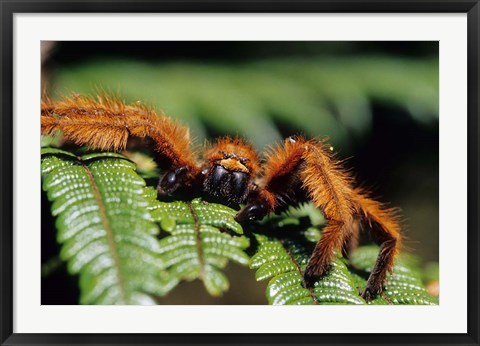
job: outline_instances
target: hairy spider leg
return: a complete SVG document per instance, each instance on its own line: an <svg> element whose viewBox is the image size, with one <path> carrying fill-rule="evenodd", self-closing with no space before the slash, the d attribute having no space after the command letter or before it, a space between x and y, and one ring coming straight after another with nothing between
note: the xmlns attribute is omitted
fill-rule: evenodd
<svg viewBox="0 0 480 346"><path fill-rule="evenodd" d="M343 257L348 259L349 258L351 253L359 246L360 242L360 233L361 229L360 224L360 220L357 219L352 225L351 230L351 232L347 238L345 243L343 247L342 248L342 255Z"/></svg>
<svg viewBox="0 0 480 346"><path fill-rule="evenodd" d="M380 246L380 251L373 269L367 281L367 285L362 295L366 300L370 300L374 295L382 292L387 272L392 272L395 258L399 251L402 239L401 230L398 214L398 209L392 208L387 208L379 202L373 199L369 198L367 193L360 189L355 189L356 201L358 204L358 212L362 217L362 223L367 226L371 233L375 242Z"/></svg>
<svg viewBox="0 0 480 346"><path fill-rule="evenodd" d="M197 182L200 171L195 152L191 148L189 130L162 113L158 113L138 102L127 104L120 100L108 95L102 95L95 97L73 95L54 102L47 98L42 99L41 122L42 134L50 134L57 130L61 130L65 139L73 142L77 145L86 145L93 149L120 151L125 149L130 138L138 138L150 142L154 150L155 160L159 167L167 172L160 181L158 187L158 192L168 194L174 192L179 186L191 186Z"/></svg>
<svg viewBox="0 0 480 346"><path fill-rule="evenodd" d="M327 222L323 230L321 239L316 245L303 275L306 287L312 287L317 279L327 273L335 256L335 251L344 250L350 241L356 241L359 231L359 221L368 226L374 236L375 241L382 246L374 269L370 276L363 296L368 299L381 291L385 280L386 272L392 268L393 260L398 248L397 244L400 237L400 228L393 212L389 209L383 208L381 204L366 197L361 190L352 188L353 179L349 172L344 169L341 161L335 159L330 146L322 142L312 140L308 141L301 137L290 137L280 146L275 147L267 153L267 160L263 177L258 189L253 191L247 199L247 204L237 215L236 220L256 220L271 212L279 213L291 205L295 205L310 199L315 206L323 211Z"/></svg>

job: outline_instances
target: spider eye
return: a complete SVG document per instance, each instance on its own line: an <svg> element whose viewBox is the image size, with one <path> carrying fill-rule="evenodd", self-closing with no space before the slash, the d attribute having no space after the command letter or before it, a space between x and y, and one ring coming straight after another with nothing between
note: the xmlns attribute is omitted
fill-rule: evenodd
<svg viewBox="0 0 480 346"><path fill-rule="evenodd" d="M240 161L241 164L244 165L245 165L248 160L249 159L243 158L241 158Z"/></svg>
<svg viewBox="0 0 480 346"><path fill-rule="evenodd" d="M235 220L238 222L253 221L262 219L268 212L266 206L262 203L258 204L251 204L247 205L242 209L239 212L235 217Z"/></svg>

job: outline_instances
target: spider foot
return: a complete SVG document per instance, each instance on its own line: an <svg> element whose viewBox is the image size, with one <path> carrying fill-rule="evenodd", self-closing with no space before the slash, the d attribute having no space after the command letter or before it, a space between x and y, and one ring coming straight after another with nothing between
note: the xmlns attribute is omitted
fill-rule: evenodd
<svg viewBox="0 0 480 346"><path fill-rule="evenodd" d="M303 279L303 286L306 288L313 288L316 282L322 277L326 275L329 271L331 267L330 265L322 265L318 266L312 265L309 263L305 271Z"/></svg>
<svg viewBox="0 0 480 346"><path fill-rule="evenodd" d="M376 298L377 295L381 293L383 289L382 285L367 283L367 285L364 291L360 294L363 299L367 302L369 302Z"/></svg>

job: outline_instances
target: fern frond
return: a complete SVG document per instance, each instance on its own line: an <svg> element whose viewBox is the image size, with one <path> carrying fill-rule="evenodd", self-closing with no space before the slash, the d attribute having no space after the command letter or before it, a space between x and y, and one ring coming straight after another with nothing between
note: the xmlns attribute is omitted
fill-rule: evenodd
<svg viewBox="0 0 480 346"><path fill-rule="evenodd" d="M42 151L42 161L43 187L52 203L51 212L56 217L57 239L62 245L60 257L67 262L68 272L80 275L81 304L154 304L153 296L165 295L178 282L167 274L162 261L160 247L155 236L159 231L147 210L148 202L144 195L145 181L135 173L135 165L119 154L109 153L92 154L79 157L65 151L45 147Z"/></svg>
<svg viewBox="0 0 480 346"><path fill-rule="evenodd" d="M190 202L177 201L168 203L164 202L158 202L153 206L149 208L154 219L160 223L162 229L171 234L160 240L160 251L170 275L178 279L191 280L198 279L202 280L207 291L214 296L220 295L229 288L229 283L222 270L230 260L243 265L248 265L249 257L243 250L249 246L249 240L241 235L243 231L240 225L234 221L235 211L223 205L206 203L199 199L195 199Z"/></svg>
<svg viewBox="0 0 480 346"><path fill-rule="evenodd" d="M378 246L368 246L359 248L352 253L351 260L347 260L338 254L329 272L317 281L312 289L305 288L303 284L303 275L309 258L318 239L319 232L300 219L282 216L273 218L265 223L261 228L270 230L266 233L260 234L257 230L253 230L258 246L258 252L251 258L250 267L256 270L256 277L257 281L269 279L266 294L268 302L275 305L306 304L368 304L359 294L365 287L366 279L373 268L378 254ZM393 270L393 274L388 275L384 292L376 297L370 304L412 304L417 305L422 304L431 305L438 304L437 300L428 294L409 260L410 256L400 254Z"/></svg>
<svg viewBox="0 0 480 346"><path fill-rule="evenodd" d="M289 240L271 239L262 235L255 236L260 244L258 252L251 259L251 268L256 269L256 280L271 279L268 285L266 294L268 302L275 305L298 304L366 304L358 294L358 290L344 262L337 258L329 274L318 281L313 289L303 288L303 275L308 259L309 253L305 245ZM309 246L310 254L314 246Z"/></svg>
<svg viewBox="0 0 480 346"><path fill-rule="evenodd" d="M371 100L381 100L408 111L415 120L428 123L436 120L438 116L438 59L411 59L388 56L373 56L337 57L333 58L319 57L306 58L268 59L254 63L223 65L215 64L175 63L155 65L123 60L95 61L58 70L54 84L57 91L72 90L82 93L90 93L92 83L115 90L120 89L123 96L130 100L140 99L151 101L171 116L187 122L200 143L206 136L205 124L216 133L229 134L237 133L251 140L259 149L282 139L271 119L308 136L329 135L335 145L348 143L352 131L362 137L371 130L372 120ZM130 75L134 75L138 78L134 82Z"/></svg>

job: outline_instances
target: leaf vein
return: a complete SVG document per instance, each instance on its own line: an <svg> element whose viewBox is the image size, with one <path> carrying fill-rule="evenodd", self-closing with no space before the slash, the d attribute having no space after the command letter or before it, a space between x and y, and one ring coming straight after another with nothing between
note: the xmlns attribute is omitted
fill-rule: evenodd
<svg viewBox="0 0 480 346"><path fill-rule="evenodd" d="M95 199L99 207L99 211L101 216L102 224L104 227L106 233L108 245L115 264L115 268L116 274L118 281L120 290L120 294L124 303L127 302L127 298L126 294L125 283L121 270L121 265L118 253L114 239L113 231L110 224L105 206L99 189L96 183L93 175L89 168L84 161L80 158L78 158L82 165L89 179L94 192Z"/></svg>

